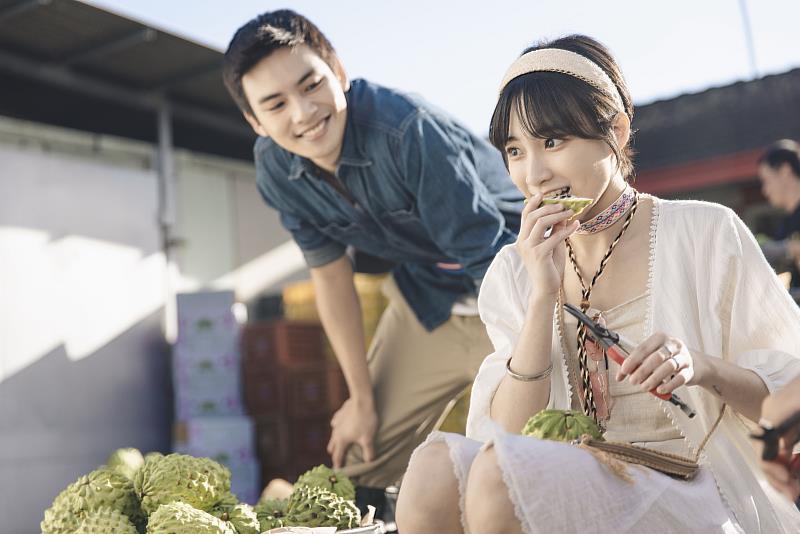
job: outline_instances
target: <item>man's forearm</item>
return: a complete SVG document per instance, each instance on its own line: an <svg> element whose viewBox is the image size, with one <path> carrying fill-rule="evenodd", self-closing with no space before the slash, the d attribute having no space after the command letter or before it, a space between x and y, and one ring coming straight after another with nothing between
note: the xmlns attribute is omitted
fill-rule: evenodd
<svg viewBox="0 0 800 534"><path fill-rule="evenodd" d="M312 269L311 274L315 289L318 309L323 326L341 366L350 392L350 397L359 402L373 403L372 389L366 359L366 351L360 305L353 281L353 273L349 258L343 257L322 267Z"/></svg>

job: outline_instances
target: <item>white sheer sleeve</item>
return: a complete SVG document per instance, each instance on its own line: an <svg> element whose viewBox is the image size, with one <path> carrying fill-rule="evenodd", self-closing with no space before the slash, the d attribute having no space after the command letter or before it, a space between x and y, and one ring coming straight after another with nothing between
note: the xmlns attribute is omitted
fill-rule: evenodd
<svg viewBox="0 0 800 534"><path fill-rule="evenodd" d="M724 337L723 352L725 358L758 374L772 393L800 374L800 311L767 262L752 234L736 214L728 210L728 220L722 225L718 243L723 249L720 257L728 259L726 283L720 285L723 292L718 301L720 318Z"/></svg>
<svg viewBox="0 0 800 534"><path fill-rule="evenodd" d="M513 265L513 257L516 253L512 245L507 245L497 255L488 270L482 284L478 301L480 316L485 325L494 350L483 362L473 385L471 400L467 423L467 437L481 441L485 441L491 437L490 403L505 373L505 363L517 341L521 331L525 312L518 282L517 274Z"/></svg>

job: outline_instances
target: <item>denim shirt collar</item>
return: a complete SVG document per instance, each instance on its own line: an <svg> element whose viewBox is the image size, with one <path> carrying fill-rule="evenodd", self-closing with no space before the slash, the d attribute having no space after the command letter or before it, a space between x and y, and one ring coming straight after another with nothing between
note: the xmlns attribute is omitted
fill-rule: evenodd
<svg viewBox="0 0 800 534"><path fill-rule="evenodd" d="M349 90L346 94L348 108L347 113L345 130L343 140L342 151L337 165L337 169L342 166L363 167L367 167L373 164L372 160L360 152L353 123L353 113L350 112L352 104L351 93ZM300 156L293 154L288 179L293 180L298 179L304 171L313 169L312 162Z"/></svg>

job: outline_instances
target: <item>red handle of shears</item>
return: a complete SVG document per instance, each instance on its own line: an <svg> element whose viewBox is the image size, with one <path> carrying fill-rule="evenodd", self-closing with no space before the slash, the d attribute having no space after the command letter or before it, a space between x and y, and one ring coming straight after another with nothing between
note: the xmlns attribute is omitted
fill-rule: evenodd
<svg viewBox="0 0 800 534"><path fill-rule="evenodd" d="M613 345L607 349L608 356L612 358L617 364L621 366L628 355L626 352L617 345ZM664 394L657 392L657 388L653 388L655 389L650 390L650 393L663 400L670 400L672 394L668 393Z"/></svg>

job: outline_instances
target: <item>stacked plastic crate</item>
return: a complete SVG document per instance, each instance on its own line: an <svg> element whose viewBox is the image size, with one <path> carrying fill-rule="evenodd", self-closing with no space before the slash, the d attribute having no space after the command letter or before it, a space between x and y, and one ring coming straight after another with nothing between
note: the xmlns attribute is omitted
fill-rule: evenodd
<svg viewBox="0 0 800 534"><path fill-rule="evenodd" d="M173 447L176 452L212 458L227 466L232 472L232 490L241 501L255 503L259 493L259 467L255 453L254 422L244 413L241 382L241 358L239 346L240 327L233 313L234 297L233 292L205 292L177 295L178 338L174 346L172 363L176 417Z"/></svg>
<svg viewBox="0 0 800 534"><path fill-rule="evenodd" d="M257 452L262 466L264 484L277 477L293 480L305 470L322 463L330 465L331 461L326 449L330 434L330 418L348 397L348 388L320 324L311 281L301 281L284 288L282 297L284 318L246 325L242 338L243 372L246 410L256 421ZM361 304L366 343L368 347L387 302L379 289L386 277L357 274L354 280Z"/></svg>
<svg viewBox="0 0 800 534"><path fill-rule="evenodd" d="M255 418L257 431L257 451L262 466L263 484L274 478L284 478L292 481L305 470L319 464L331 464L326 448L330 433L330 415L345 401L347 389L340 369L326 358L323 346L323 331L318 323L282 320L253 324L246 327L242 337L245 398L248 413Z"/></svg>

